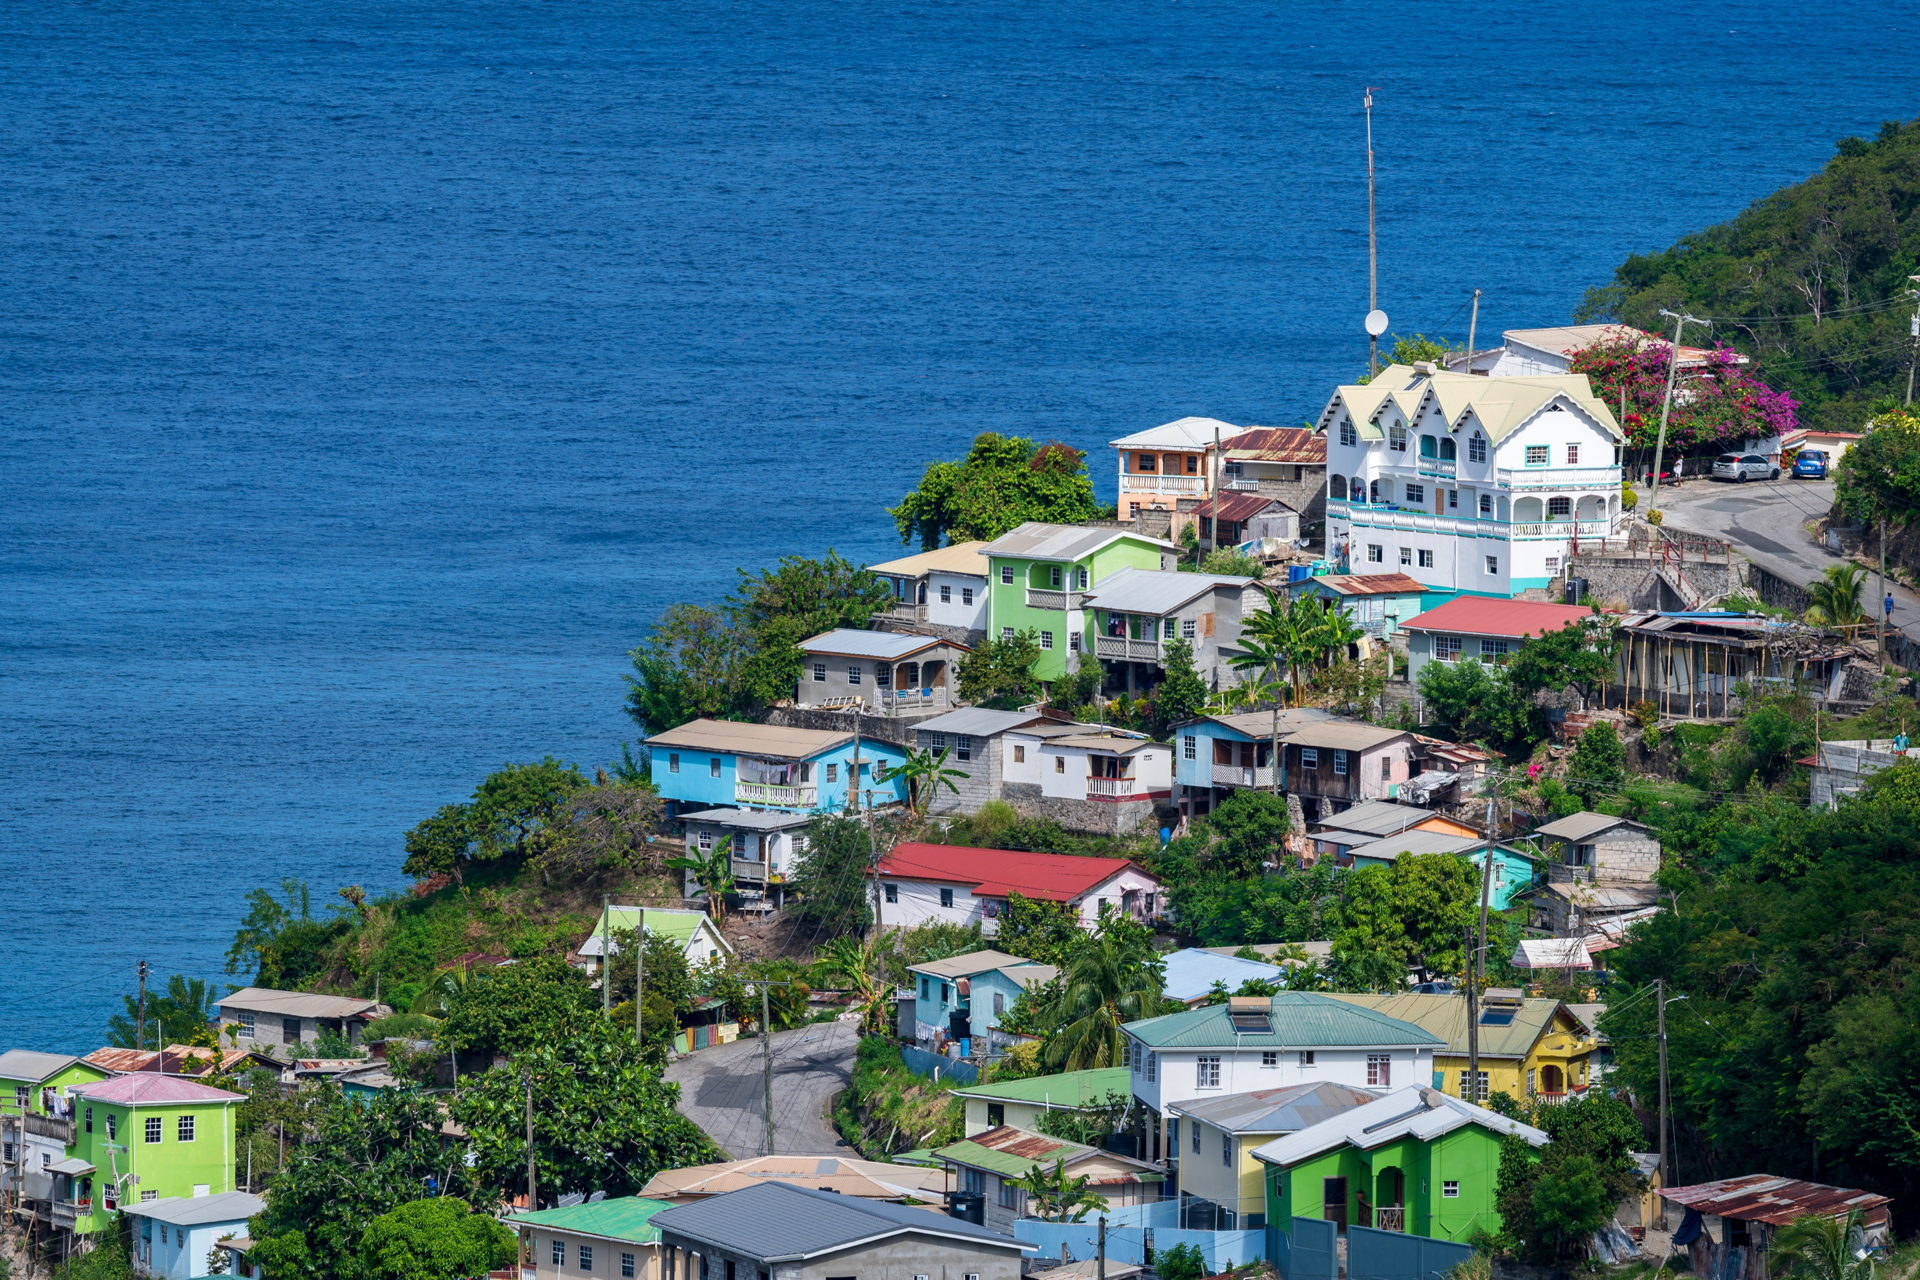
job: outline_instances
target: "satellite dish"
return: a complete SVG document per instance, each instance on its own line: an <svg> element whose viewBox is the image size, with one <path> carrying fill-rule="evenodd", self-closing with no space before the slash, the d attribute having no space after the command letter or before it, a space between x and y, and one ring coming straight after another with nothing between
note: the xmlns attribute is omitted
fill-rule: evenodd
<svg viewBox="0 0 1920 1280"><path fill-rule="evenodd" d="M1387 332L1389 324L1389 318L1383 310L1375 309L1369 312L1365 318L1364 323L1365 330L1370 337L1378 338Z"/></svg>

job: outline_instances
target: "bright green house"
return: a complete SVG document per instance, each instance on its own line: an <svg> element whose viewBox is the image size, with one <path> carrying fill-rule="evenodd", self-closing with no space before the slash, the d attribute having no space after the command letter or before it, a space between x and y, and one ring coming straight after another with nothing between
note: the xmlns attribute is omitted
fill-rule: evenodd
<svg viewBox="0 0 1920 1280"><path fill-rule="evenodd" d="M1117 529L1027 522L980 548L989 565L987 624L990 637L1005 638L1029 629L1039 637L1042 653L1032 671L1041 680L1055 680L1067 674L1087 645L1088 612L1084 607L1086 593L1104 579L1126 568L1155 570L1176 568L1178 549L1173 543Z"/></svg>
<svg viewBox="0 0 1920 1280"><path fill-rule="evenodd" d="M1329 1219L1343 1228L1356 1225L1456 1241L1501 1229L1495 1194L1501 1144L1511 1134L1538 1149L1549 1137L1538 1129L1423 1086L1411 1086L1255 1148L1252 1154L1265 1167L1266 1221L1285 1232L1294 1217Z"/></svg>
<svg viewBox="0 0 1920 1280"><path fill-rule="evenodd" d="M84 1235L110 1225L120 1205L171 1197L201 1197L235 1190L235 1108L245 1096L177 1076L138 1071L72 1088L73 1136L65 1157L47 1167L53 1178L51 1214L55 1222Z"/></svg>
<svg viewBox="0 0 1920 1280"><path fill-rule="evenodd" d="M73 1087L106 1079L111 1073L79 1058L68 1055L16 1049L0 1053L0 1115L17 1116L24 1114L48 1115L61 1113L60 1099ZM49 1089L56 1097L50 1101L42 1097Z"/></svg>
<svg viewBox="0 0 1920 1280"><path fill-rule="evenodd" d="M70 1055L17 1049L0 1053L0 1200L48 1201L55 1176L49 1171L54 1163L65 1159L74 1133L72 1090L108 1078L111 1072Z"/></svg>

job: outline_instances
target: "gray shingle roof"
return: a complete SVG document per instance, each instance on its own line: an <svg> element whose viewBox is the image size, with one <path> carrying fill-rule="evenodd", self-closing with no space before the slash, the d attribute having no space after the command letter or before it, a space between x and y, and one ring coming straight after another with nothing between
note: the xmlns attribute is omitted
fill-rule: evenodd
<svg viewBox="0 0 1920 1280"><path fill-rule="evenodd" d="M922 1208L859 1199L778 1182L770 1182L677 1206L656 1215L651 1221L666 1236L681 1236L768 1262L798 1260L870 1240L909 1232L950 1237L982 1246L1029 1252L1033 1247L989 1229Z"/></svg>
<svg viewBox="0 0 1920 1280"><path fill-rule="evenodd" d="M1271 1032L1238 1033L1230 1026L1227 1004L1208 1006L1126 1024L1124 1030L1144 1043L1155 1048L1350 1048L1404 1045L1440 1046L1443 1042L1417 1026L1314 993L1288 991L1271 997Z"/></svg>

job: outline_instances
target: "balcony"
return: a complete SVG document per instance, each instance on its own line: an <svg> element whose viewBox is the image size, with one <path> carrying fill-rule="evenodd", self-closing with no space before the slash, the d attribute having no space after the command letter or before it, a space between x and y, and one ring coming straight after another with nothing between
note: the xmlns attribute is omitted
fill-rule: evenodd
<svg viewBox="0 0 1920 1280"><path fill-rule="evenodd" d="M736 782L735 803L810 810L817 806L817 788L812 785L783 785L764 783Z"/></svg>
<svg viewBox="0 0 1920 1280"><path fill-rule="evenodd" d="M1404 1206L1380 1206L1373 1211L1374 1220L1373 1225L1376 1230L1402 1232L1406 1231Z"/></svg>
<svg viewBox="0 0 1920 1280"><path fill-rule="evenodd" d="M53 1200L49 1204L49 1215L54 1225L72 1229L78 1216L90 1214L92 1210L90 1199L74 1201Z"/></svg>
<svg viewBox="0 0 1920 1280"><path fill-rule="evenodd" d="M1134 639L1122 637L1095 636L1095 654L1100 658L1144 662L1158 664L1162 661L1159 642L1153 639Z"/></svg>
<svg viewBox="0 0 1920 1280"><path fill-rule="evenodd" d="M27 1113L24 1118L26 1133L56 1140L62 1145L72 1145L74 1138L74 1127L71 1119Z"/></svg>
<svg viewBox="0 0 1920 1280"><path fill-rule="evenodd" d="M731 858L732 874L736 880L758 884L765 883L769 877L769 865L761 860L739 858Z"/></svg>
<svg viewBox="0 0 1920 1280"><path fill-rule="evenodd" d="M949 706L948 691L945 687L903 690L878 690L879 713L895 715L943 709Z"/></svg>
<svg viewBox="0 0 1920 1280"><path fill-rule="evenodd" d="M1054 610L1080 609L1086 593L1079 591L1028 588L1025 593L1027 605L1032 608Z"/></svg>
<svg viewBox="0 0 1920 1280"><path fill-rule="evenodd" d="M1447 459L1423 456L1418 459L1417 468L1420 475L1441 478L1454 478L1457 473L1457 459Z"/></svg>
<svg viewBox="0 0 1920 1280"><path fill-rule="evenodd" d="M1273 783L1273 769L1269 766L1232 765L1215 763L1212 767L1212 782L1216 786L1251 788L1262 788L1271 787Z"/></svg>
<svg viewBox="0 0 1920 1280"><path fill-rule="evenodd" d="M1623 474L1618 466L1597 467L1547 467L1516 469L1499 467L1494 473L1497 484L1510 489L1605 489L1618 491Z"/></svg>
<svg viewBox="0 0 1920 1280"><path fill-rule="evenodd" d="M1197 476L1169 476L1123 473L1119 477L1119 492L1124 493L1158 493L1198 495L1204 491L1202 478Z"/></svg>
<svg viewBox="0 0 1920 1280"><path fill-rule="evenodd" d="M1595 881L1595 868L1590 866L1559 864L1550 864L1547 868L1547 882L1552 885L1591 883Z"/></svg>
<svg viewBox="0 0 1920 1280"><path fill-rule="evenodd" d="M926 623L928 618L927 604L922 603L918 604L906 601L896 601L891 607L874 616L876 621L888 621L911 625L921 625Z"/></svg>
<svg viewBox="0 0 1920 1280"><path fill-rule="evenodd" d="M1086 779L1087 787L1086 798L1091 801L1119 801L1150 798L1140 779L1091 776Z"/></svg>
<svg viewBox="0 0 1920 1280"><path fill-rule="evenodd" d="M1565 519L1535 523L1513 524L1506 526L1510 537L1517 540L1526 539L1566 540L1574 537L1604 539L1612 533L1612 520L1577 521Z"/></svg>

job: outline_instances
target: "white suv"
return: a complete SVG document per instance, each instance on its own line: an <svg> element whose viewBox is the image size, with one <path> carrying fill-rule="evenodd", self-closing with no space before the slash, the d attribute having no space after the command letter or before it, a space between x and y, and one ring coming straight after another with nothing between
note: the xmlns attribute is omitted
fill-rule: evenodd
<svg viewBox="0 0 1920 1280"><path fill-rule="evenodd" d="M1780 474L1779 468L1762 455L1754 454L1743 455L1728 453L1717 456L1712 466L1712 477L1717 480L1730 480L1736 483L1743 483L1753 478L1776 481Z"/></svg>

